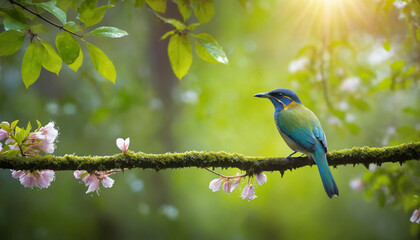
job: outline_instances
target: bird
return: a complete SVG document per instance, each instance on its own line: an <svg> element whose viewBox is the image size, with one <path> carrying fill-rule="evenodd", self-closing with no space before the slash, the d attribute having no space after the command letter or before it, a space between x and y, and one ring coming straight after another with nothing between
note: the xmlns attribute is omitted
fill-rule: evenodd
<svg viewBox="0 0 420 240"><path fill-rule="evenodd" d="M296 93L289 89L279 88L266 93L259 93L254 95L254 97L267 98L272 102L275 108L274 117L275 123L280 134L286 143L294 152L287 157L289 159L298 152L305 154L311 159L315 161L319 171L324 188L329 198L332 198L334 195L338 196L339 192L337 186L330 170L326 156L327 152L327 142L326 137L319 120L314 113L303 105Z"/></svg>

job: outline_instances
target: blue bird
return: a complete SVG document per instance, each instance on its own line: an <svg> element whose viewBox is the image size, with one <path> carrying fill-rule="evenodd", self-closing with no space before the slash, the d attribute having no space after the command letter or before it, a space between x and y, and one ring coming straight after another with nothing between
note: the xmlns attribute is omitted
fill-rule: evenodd
<svg viewBox="0 0 420 240"><path fill-rule="evenodd" d="M329 167L326 156L327 150L327 144L326 137L321 126L320 122L314 113L303 105L302 104L296 93L288 89L280 88L266 93L261 93L254 95L254 97L267 98L272 102L275 108L274 118L278 131L287 144L294 152L287 157L289 158L297 152L303 153L315 161L319 170L323 185L328 196L331 198L335 195L338 196L339 192Z"/></svg>

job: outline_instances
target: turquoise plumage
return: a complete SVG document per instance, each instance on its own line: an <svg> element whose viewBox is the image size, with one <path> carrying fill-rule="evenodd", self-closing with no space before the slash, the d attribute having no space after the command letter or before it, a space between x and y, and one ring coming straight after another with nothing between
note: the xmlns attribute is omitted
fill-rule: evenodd
<svg viewBox="0 0 420 240"><path fill-rule="evenodd" d="M277 89L267 93L260 93L253 96L258 97L269 98L275 107L275 112L274 116L276 125L279 132L289 147L295 152L287 157L290 157L297 152L305 153L310 158L314 160L318 167L323 184L327 195L331 198L335 195L339 195L338 189L328 165L326 157L327 149L327 144L326 137L319 121L315 114L303 105L297 95L292 91L288 89Z"/></svg>

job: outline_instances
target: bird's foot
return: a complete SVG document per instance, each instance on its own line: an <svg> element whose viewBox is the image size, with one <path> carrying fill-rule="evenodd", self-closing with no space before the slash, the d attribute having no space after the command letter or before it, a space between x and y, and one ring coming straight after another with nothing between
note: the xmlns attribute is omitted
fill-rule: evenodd
<svg viewBox="0 0 420 240"><path fill-rule="evenodd" d="M292 162L292 165L294 163L294 159L291 157L298 152L297 151L294 152L286 157L288 159Z"/></svg>

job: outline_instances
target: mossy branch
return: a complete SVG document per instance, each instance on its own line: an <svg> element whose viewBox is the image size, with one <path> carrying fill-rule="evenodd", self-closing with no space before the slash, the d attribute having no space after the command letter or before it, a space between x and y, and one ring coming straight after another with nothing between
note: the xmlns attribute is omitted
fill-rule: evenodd
<svg viewBox="0 0 420 240"><path fill-rule="evenodd" d="M291 170L307 166L311 166L316 163L307 157L296 157L292 160L285 158L263 157L248 157L240 154L221 152L202 152L192 151L183 153L147 154L142 152L138 153L117 154L112 156L85 156L81 157L72 155L56 156L13 157L0 155L0 168L20 170L40 170L44 169L59 170L88 170L86 171L132 168L154 169L157 170L193 167L202 168L220 167L225 168L237 168L247 172L247 174L257 173L263 171L278 171L282 174L287 170ZM420 160L420 142L415 142L389 147L376 148L366 147L358 147L331 152L327 155L330 166L363 164L367 167L371 162L380 165L387 162L397 162L402 163L409 160Z"/></svg>

